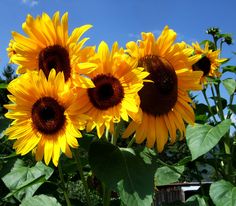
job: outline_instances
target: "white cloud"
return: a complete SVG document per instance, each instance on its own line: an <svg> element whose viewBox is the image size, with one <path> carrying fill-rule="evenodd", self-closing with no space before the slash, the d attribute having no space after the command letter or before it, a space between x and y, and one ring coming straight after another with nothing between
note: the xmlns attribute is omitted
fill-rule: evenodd
<svg viewBox="0 0 236 206"><path fill-rule="evenodd" d="M38 0L22 0L22 3L28 6L33 7L37 5L38 5L39 1L38 3Z"/></svg>

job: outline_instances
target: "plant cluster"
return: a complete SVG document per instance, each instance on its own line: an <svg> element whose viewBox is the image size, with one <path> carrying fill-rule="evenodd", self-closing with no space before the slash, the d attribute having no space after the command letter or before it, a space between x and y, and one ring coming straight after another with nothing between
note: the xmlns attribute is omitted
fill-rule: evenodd
<svg viewBox="0 0 236 206"><path fill-rule="evenodd" d="M85 44L89 38L81 38L92 25L84 25L74 29L70 35L68 31L68 12L61 16L57 11L52 18L45 13L35 18L29 14L22 26L25 35L13 31L7 50L10 63L17 65L17 76L8 68L3 75L7 78L0 83L1 97L0 131L2 135L0 139L0 205L53 205L119 205L140 206L153 204L156 188L178 182L197 181L201 186L200 192L179 205L236 205L236 144L235 129L235 124L231 120L235 114L236 106L233 101L235 93L236 83L235 78L223 78L225 73L235 74L235 66L220 66L231 60L219 57L224 44L232 44L231 34L222 34L218 28L211 28L206 32L212 36L213 41L207 40L189 45L185 42L175 42L177 33L166 25L159 37L150 32L142 32L140 40L127 42L126 47L122 49L116 41L110 50L106 42L102 41L98 46L86 46ZM194 91L202 92L205 103L199 103ZM223 84L229 96L228 101L220 95ZM203 181L211 182L210 188L204 189Z"/></svg>

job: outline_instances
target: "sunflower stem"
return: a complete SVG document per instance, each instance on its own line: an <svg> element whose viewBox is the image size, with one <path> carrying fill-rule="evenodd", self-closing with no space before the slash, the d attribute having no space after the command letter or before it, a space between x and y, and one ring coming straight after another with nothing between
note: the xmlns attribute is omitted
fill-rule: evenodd
<svg viewBox="0 0 236 206"><path fill-rule="evenodd" d="M203 95L208 107L209 111L210 112L213 119L214 119L215 123L217 123L217 121L212 110L209 102L206 94L206 89L203 89L202 91Z"/></svg>
<svg viewBox="0 0 236 206"><path fill-rule="evenodd" d="M103 184L103 206L109 206L110 204L111 190L107 187L105 186L107 185Z"/></svg>
<svg viewBox="0 0 236 206"><path fill-rule="evenodd" d="M76 149L73 150L73 155L75 159L77 167L78 170L81 178L81 180L83 184L84 188L87 201L87 205L90 206L92 205L91 202L89 194L89 191L87 181L85 179L84 172L83 174L83 169L80 158L79 157L78 150Z"/></svg>
<svg viewBox="0 0 236 206"><path fill-rule="evenodd" d="M224 116L222 103L220 94L219 85L218 83L216 86L215 84L215 88L217 96L219 111L219 112L221 120L222 122L224 120Z"/></svg>
<svg viewBox="0 0 236 206"><path fill-rule="evenodd" d="M127 148L131 148L133 144L135 141L135 134L130 141L127 146Z"/></svg>
<svg viewBox="0 0 236 206"><path fill-rule="evenodd" d="M61 179L63 193L66 201L67 206L71 206L70 200L68 195L67 190L65 186L65 181L64 180L61 164L59 160L58 166L60 181Z"/></svg>
<svg viewBox="0 0 236 206"><path fill-rule="evenodd" d="M115 144L116 146L117 140L119 136L121 125L121 123L118 123L115 128L114 134L112 136L111 142L114 146Z"/></svg>

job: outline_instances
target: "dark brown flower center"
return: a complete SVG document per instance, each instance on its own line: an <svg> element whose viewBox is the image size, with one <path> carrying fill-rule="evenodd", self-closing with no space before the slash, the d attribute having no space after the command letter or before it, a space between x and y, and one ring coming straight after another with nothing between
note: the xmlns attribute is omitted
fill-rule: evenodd
<svg viewBox="0 0 236 206"><path fill-rule="evenodd" d="M95 77L92 80L95 85L95 87L93 88L89 88L88 91L88 95L90 100L94 107L101 110L106 110L120 103L124 97L124 91L122 86L119 80L113 76L108 74L100 74Z"/></svg>
<svg viewBox="0 0 236 206"><path fill-rule="evenodd" d="M139 66L143 67L151 74L146 78L154 82L144 82L144 87L139 91L139 95L141 100L140 108L141 107L143 111L153 116L167 114L174 106L177 100L177 76L173 67L168 61L161 57L153 55L147 55L139 60Z"/></svg>
<svg viewBox="0 0 236 206"><path fill-rule="evenodd" d="M205 56L203 57L199 60L199 61L195 63L192 67L194 71L203 71L203 76L207 76L209 73L210 72L211 64L210 60Z"/></svg>
<svg viewBox="0 0 236 206"><path fill-rule="evenodd" d="M39 54L39 59L38 63L39 68L43 70L43 71L47 78L48 77L51 70L52 69L54 68L58 74L58 72L62 72L64 73L65 81L66 81L70 78L71 72L70 60L68 51L63 47L59 45L52 45L54 46L49 46L42 50Z"/></svg>
<svg viewBox="0 0 236 206"><path fill-rule="evenodd" d="M64 107L63 107L54 99L50 97L43 97L38 100L34 103L32 108L31 115L33 123L37 130L45 134L53 134L57 132L63 127L65 122Z"/></svg>

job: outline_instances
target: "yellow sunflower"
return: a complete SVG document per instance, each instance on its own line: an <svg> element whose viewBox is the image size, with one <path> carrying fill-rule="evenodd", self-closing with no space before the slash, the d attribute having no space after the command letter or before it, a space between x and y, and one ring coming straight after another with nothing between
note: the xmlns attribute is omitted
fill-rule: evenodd
<svg viewBox="0 0 236 206"><path fill-rule="evenodd" d="M78 147L78 143L76 137L81 137L81 132L77 129L84 129L86 121L85 120L86 117L81 113L79 101L73 94L64 80L64 74L60 71L56 76L56 70L51 70L47 79L42 71L36 72L38 71L27 72L11 82L8 87L11 94L8 96L12 103L4 106L9 110L5 117L14 120L4 134L8 135L10 140L16 140L13 146L17 153L18 154L24 155L33 150L36 150L36 160L41 161L44 155L44 162L48 165L51 159L56 167L57 166L61 151L69 157L72 157L70 147L74 148Z"/></svg>
<svg viewBox="0 0 236 206"><path fill-rule="evenodd" d="M139 106L139 102L138 91L143 87L143 80L148 74L148 72L143 72L143 68L139 68L131 62L126 61L127 54L126 56L121 48L120 50L117 43L113 43L112 51L109 51L108 45L104 42L101 42L98 48L97 55L89 61L97 64L97 68L87 76L94 82L95 87L81 90L78 93L87 115L91 117L87 125L87 131L90 131L95 128L99 137L103 135L105 127L113 133L115 123L119 122L121 118L127 122L129 117L138 119L137 113Z"/></svg>
<svg viewBox="0 0 236 206"><path fill-rule="evenodd" d="M47 77L53 67L57 72L64 71L64 76L66 81L73 76L73 69L78 66L78 63L82 63L86 61L88 57L94 53L95 47L83 47L84 44L89 38L80 39L83 34L90 28L93 26L89 25L85 25L74 29L71 35L68 34L68 13L65 13L60 20L60 16L59 12L56 12L51 19L45 12L42 16L38 16L34 19L31 15L27 15L26 21L22 25L22 29L27 35L27 37L16 32L12 32L13 39L11 40L8 48L7 49L11 62L19 65L17 72L20 74L24 73L28 70L37 70L42 69ZM92 82L82 76L80 76L82 82L87 81L87 84L93 87ZM80 73L86 74L87 70L84 70ZM83 69L82 65L80 69Z"/></svg>
<svg viewBox="0 0 236 206"><path fill-rule="evenodd" d="M177 34L166 26L157 40L152 33L142 33L142 39L138 43L132 42L127 43L127 51L129 55L137 61L139 66L144 67L144 69L151 74L146 78L152 81L148 82L144 82L144 87L139 91L140 101L140 109L142 113L142 120L141 124L134 121L130 123L123 135L124 139L128 137L133 133L135 133L137 143L141 143L147 138L146 146L152 148L156 142L158 152L161 152L168 140L168 132L170 137L170 142L173 143L176 141L176 131L179 130L181 134L181 138L183 138L185 131L185 122L193 124L194 122L194 112L191 106L191 100L188 94L188 90L198 90L202 88L199 82L202 72L198 71L195 72L191 71L191 65L197 61L196 57L188 58L190 50L186 48L185 42L174 44Z"/></svg>
<svg viewBox="0 0 236 206"><path fill-rule="evenodd" d="M220 77L221 73L218 70L218 69L222 62L226 61L228 59L219 59L220 51L220 50L213 51L209 49L209 44L207 41L203 50L198 43L193 44L194 54L200 57L200 60L193 64L192 69L195 71L203 71L203 75L201 79L201 82L206 82L206 78L207 76L216 77Z"/></svg>

